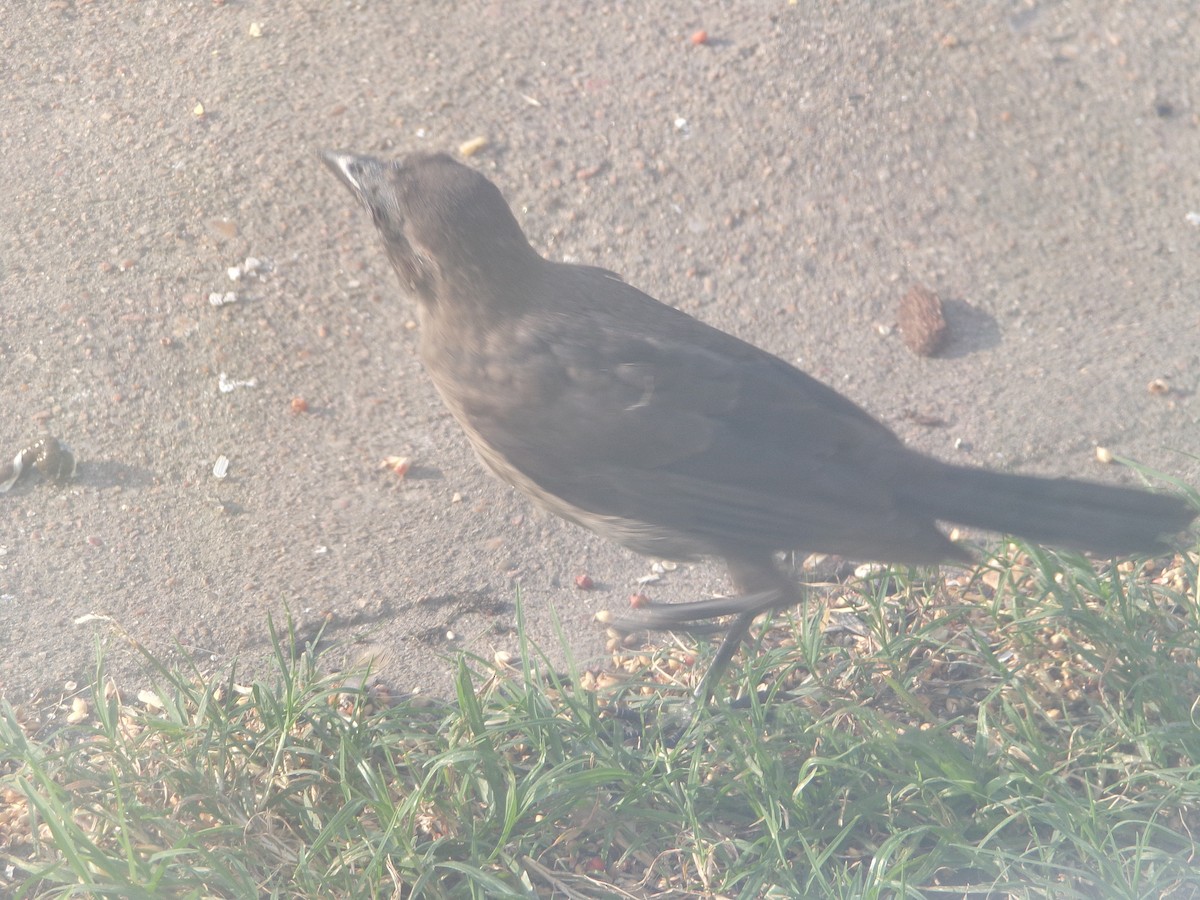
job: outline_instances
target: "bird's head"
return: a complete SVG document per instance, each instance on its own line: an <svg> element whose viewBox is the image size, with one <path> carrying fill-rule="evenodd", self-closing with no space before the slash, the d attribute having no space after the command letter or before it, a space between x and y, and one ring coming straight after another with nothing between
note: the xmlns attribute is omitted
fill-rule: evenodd
<svg viewBox="0 0 1200 900"><path fill-rule="evenodd" d="M403 286L428 307L434 308L452 291L456 302L486 302L498 296L514 296L515 281L528 276L528 270L541 259L531 247L499 190L481 174L443 154L417 154L395 163L346 152L325 152L322 159L369 210Z"/></svg>

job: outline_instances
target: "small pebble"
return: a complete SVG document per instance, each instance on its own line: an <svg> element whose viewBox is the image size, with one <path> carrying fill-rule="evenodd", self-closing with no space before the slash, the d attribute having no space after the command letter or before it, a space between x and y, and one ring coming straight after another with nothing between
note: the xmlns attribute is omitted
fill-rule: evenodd
<svg viewBox="0 0 1200 900"><path fill-rule="evenodd" d="M855 576L861 579L865 579L886 572L887 566L880 563L864 563L855 568L854 572Z"/></svg>
<svg viewBox="0 0 1200 900"><path fill-rule="evenodd" d="M218 388L221 393L229 393L239 388L246 387L255 387L258 381L253 378L245 380L240 380L230 379L225 372L220 372L218 380Z"/></svg>

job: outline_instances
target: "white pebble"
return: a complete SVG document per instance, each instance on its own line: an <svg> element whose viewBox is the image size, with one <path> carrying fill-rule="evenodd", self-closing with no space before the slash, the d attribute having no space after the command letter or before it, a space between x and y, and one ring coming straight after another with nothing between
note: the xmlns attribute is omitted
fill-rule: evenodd
<svg viewBox="0 0 1200 900"><path fill-rule="evenodd" d="M880 563L864 563L855 568L854 572L855 576L861 579L866 579L881 574L887 570L887 566Z"/></svg>
<svg viewBox="0 0 1200 900"><path fill-rule="evenodd" d="M238 388L243 387L255 387L257 383L256 379L240 380L231 379L222 371L219 375L218 385L221 393L229 393Z"/></svg>

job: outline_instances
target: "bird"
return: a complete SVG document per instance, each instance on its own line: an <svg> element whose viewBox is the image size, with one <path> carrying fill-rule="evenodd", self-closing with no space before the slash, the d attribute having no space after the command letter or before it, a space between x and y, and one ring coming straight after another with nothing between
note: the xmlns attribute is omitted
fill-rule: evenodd
<svg viewBox="0 0 1200 900"><path fill-rule="evenodd" d="M701 622L733 617L695 695L706 702L758 615L803 603L801 592L776 561L780 552L818 552L861 560L918 565L971 561L971 553L948 538L939 522L995 532L1105 557L1165 552L1198 511L1178 496L1078 480L1005 473L944 462L906 447L891 430L850 399L776 356L655 299L607 269L547 260L533 248L498 187L480 172L442 153L419 153L391 161L343 151L325 151L322 160L367 210L403 290L418 304L421 359L441 398L486 468L547 510L641 554L669 560L723 559L737 593L730 597L652 605L637 618L641 626L661 630L705 629Z"/></svg>

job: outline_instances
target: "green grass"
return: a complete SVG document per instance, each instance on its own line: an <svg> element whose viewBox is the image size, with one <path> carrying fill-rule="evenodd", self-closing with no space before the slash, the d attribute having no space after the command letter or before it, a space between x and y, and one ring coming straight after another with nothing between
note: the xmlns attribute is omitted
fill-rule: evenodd
<svg viewBox="0 0 1200 900"><path fill-rule="evenodd" d="M102 656L77 724L49 723L0 705L0 895L18 897L699 897L1200 897L1200 612L1196 553L1119 570L1021 545L975 570L892 571L813 593L806 614L776 618L732 669L723 686L746 700L693 713L683 700L702 667L675 644L625 651L615 659L620 677L597 680L595 671L553 672L531 645L511 672L464 657L448 702L391 697L365 673L329 677L278 634L274 677L243 687L231 671L214 677L147 665L149 692L129 695L106 676Z"/></svg>

